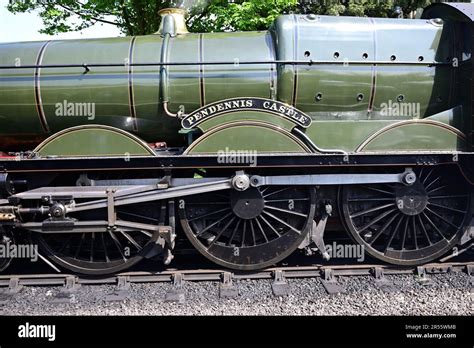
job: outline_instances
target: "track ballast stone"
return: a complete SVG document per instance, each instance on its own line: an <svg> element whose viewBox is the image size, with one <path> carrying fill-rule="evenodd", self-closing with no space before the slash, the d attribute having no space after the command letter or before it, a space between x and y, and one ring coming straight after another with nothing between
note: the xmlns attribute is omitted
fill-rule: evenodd
<svg viewBox="0 0 474 348"><path fill-rule="evenodd" d="M389 315L473 315L473 296L469 276L463 272L454 272L444 274L430 275L432 286L425 286L419 283L414 275L385 276L396 284L397 290L393 292L384 292L375 285L375 279L369 276L341 277L337 280L346 290L345 294L330 295L326 293L319 278L289 279L290 295L283 297L277 297L272 294L271 280L241 280L233 282L238 292L238 297L230 299L219 299L219 282L184 282L183 288L185 295L185 303L165 302L166 293L174 287L171 283L154 283L132 284L125 300L118 302L108 302L104 299L115 291L115 286L107 285L81 286L72 296L70 303L57 304L52 302L56 294L61 291L62 287L26 287L5 304L1 313L5 315L196 315Z"/></svg>

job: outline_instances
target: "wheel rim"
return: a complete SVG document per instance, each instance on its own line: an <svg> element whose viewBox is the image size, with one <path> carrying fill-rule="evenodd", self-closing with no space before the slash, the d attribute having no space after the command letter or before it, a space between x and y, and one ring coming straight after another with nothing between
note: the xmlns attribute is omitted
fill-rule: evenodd
<svg viewBox="0 0 474 348"><path fill-rule="evenodd" d="M423 168L415 170L417 181L411 186L396 185L346 186L341 189L340 204L345 224L351 236L357 243L362 244L370 255L387 262L403 265L412 265L421 264L436 259L444 254L457 243L463 232L468 218L469 204L469 189L465 181L456 169Z"/></svg>
<svg viewBox="0 0 474 348"><path fill-rule="evenodd" d="M74 272L93 275L98 275L115 273L131 267L141 261L154 245L159 236L158 232L154 233L146 231L126 231L118 229L110 229L105 232L69 233L34 234L41 249L56 263ZM132 209L117 211L117 217L128 221L133 220L137 221L152 220L158 225L158 222L141 213L141 207L132 207ZM104 212L99 211L97 216L103 216Z"/></svg>
<svg viewBox="0 0 474 348"><path fill-rule="evenodd" d="M226 267L241 270L249 270L263 268L281 261L289 255L299 246L309 230L315 211L315 194L313 188L297 187L258 187L241 192L232 190L188 197L180 201L180 217L182 226L188 238L200 253L212 261Z"/></svg>

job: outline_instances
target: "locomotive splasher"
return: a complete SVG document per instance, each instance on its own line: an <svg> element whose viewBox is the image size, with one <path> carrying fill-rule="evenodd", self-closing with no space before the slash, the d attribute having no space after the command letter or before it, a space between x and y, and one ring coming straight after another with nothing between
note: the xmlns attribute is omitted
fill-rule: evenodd
<svg viewBox="0 0 474 348"><path fill-rule="evenodd" d="M473 5L437 4L426 9L423 20L411 20L292 15L281 16L267 32L190 34L183 28L180 10L164 10L160 33L137 37L0 44L0 151L34 150L26 156L2 157L1 198L2 237L12 240L27 230L52 260L78 273L103 274L125 269L146 257L161 255L166 264L171 261L176 235L183 231L195 248L216 263L235 269L257 269L279 262L300 247L308 249L314 244L324 254L323 234L328 221L335 220L373 257L396 264L422 264L445 254L454 247L471 243L467 228L470 221L472 131L471 84L472 21L468 14ZM252 163L229 158L240 153L256 156Z"/></svg>

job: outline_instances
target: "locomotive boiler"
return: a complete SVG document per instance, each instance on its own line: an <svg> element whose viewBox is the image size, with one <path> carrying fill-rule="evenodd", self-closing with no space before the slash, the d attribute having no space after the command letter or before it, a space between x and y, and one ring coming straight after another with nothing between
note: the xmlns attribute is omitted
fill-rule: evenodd
<svg viewBox="0 0 474 348"><path fill-rule="evenodd" d="M184 234L195 249L214 262L232 269L251 270L273 265L299 249L318 251L327 258L324 239L333 224L341 227L374 258L398 265L422 264L471 246L472 150L472 4L435 4L426 9L421 20L293 15L280 16L268 31L200 34L186 32L182 9L163 10L160 31L152 35L114 38L0 44L0 150L4 155L0 160L0 226L4 244L33 239L41 248L41 252L61 266L78 273L105 274L127 269L144 258L160 258L168 265ZM11 260L3 259L3 269Z"/></svg>

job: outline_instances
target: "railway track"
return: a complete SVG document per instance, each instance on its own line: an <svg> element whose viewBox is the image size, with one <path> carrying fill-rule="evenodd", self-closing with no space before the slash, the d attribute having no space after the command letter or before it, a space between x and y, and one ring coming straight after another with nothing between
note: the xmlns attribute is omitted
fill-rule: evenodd
<svg viewBox="0 0 474 348"><path fill-rule="evenodd" d="M271 280L273 295L282 296L289 294L288 280L302 278L320 278L323 286L329 294L345 293L344 289L338 281L338 277L367 276L372 276L376 286L386 291L395 291L398 286L385 276L396 275L413 275L420 283L430 285L430 274L454 272L464 272L471 276L470 286L474 285L474 262L468 261L467 262L433 263L415 267L406 267L378 264L336 265L286 266L269 268L255 272L238 273L223 269L183 269L175 268L157 272L145 271L136 271L119 273L105 277L90 277L68 274L22 274L0 275L0 303L6 301L17 293L25 286L63 286L57 297L59 302L66 302L81 285L102 285L107 284L116 286L115 291L108 296L108 300L112 301L125 299L131 284L136 283L153 283L168 282L174 285L166 297L166 301L184 301L184 283L203 281L218 282L220 287L220 298L237 297L237 292L233 285L233 281L262 279Z"/></svg>

